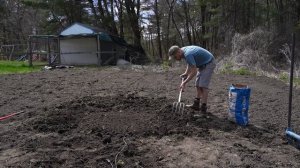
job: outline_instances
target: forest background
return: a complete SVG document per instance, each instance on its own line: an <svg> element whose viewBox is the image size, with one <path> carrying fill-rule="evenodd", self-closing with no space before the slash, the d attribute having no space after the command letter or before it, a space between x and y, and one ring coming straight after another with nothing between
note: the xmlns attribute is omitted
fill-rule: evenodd
<svg viewBox="0 0 300 168"><path fill-rule="evenodd" d="M250 70L279 73L289 67L290 61L292 38L292 34L296 32L296 56L299 51L300 1L296 0L80 0L54 0L50 1L40 0L0 0L0 45L15 45L26 46L19 52L27 52L28 35L37 34L57 35L62 30L75 22L83 23L103 28L113 34L123 38L134 48L141 53L141 60L146 60L153 63L165 63L168 59L167 53L170 46L175 45L183 46L190 45L198 45L207 49L213 53L219 61L218 69L246 68ZM296 77L300 75L300 65L298 57L296 62Z"/></svg>

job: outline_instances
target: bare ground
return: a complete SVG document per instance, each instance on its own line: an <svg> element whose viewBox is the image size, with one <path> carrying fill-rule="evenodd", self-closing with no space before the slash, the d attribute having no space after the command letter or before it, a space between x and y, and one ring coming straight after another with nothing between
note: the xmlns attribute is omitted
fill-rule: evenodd
<svg viewBox="0 0 300 168"><path fill-rule="evenodd" d="M19 75L6 75L0 76L0 117L14 112L25 111L25 113L0 121L0 167L138 167L256 167L300 167L300 154L298 150L288 144L284 136L284 131L287 125L288 93L288 86L280 81L264 77L223 75L217 74L213 76L210 94L208 116L200 115L197 119L191 115L198 112L186 109L183 116L171 112L172 104L177 98L180 79L178 77L183 68L166 72L153 72L150 68L133 70L112 67L108 68L84 68L64 69ZM241 127L227 120L227 105L228 87L233 83L247 83L252 89L250 111L250 125L246 127ZM300 131L299 106L299 90L295 90L294 102L293 125L296 131ZM183 94L183 101L187 103L192 101L195 93L192 82Z"/></svg>

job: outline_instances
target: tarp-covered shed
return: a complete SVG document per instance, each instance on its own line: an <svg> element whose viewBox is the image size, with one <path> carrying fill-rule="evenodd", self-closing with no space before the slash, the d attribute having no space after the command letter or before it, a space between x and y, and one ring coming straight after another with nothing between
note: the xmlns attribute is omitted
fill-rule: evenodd
<svg viewBox="0 0 300 168"><path fill-rule="evenodd" d="M124 58L126 50L126 42L121 38L112 35L103 29L94 27L79 23L74 23L74 24L65 29L61 32L59 36L60 56L60 63L64 65L114 65L119 57Z"/></svg>

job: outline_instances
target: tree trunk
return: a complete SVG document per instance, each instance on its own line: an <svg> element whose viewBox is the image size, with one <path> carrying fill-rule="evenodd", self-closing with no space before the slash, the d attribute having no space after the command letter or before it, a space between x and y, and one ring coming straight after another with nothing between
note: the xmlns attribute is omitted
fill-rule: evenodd
<svg viewBox="0 0 300 168"><path fill-rule="evenodd" d="M237 31L238 27L237 29L237 2L236 1L238 0L234 0L234 22L233 20L234 27L234 31Z"/></svg>
<svg viewBox="0 0 300 168"><path fill-rule="evenodd" d="M168 16L168 20L166 34L167 43L167 47L171 46L170 45L169 32L170 29L171 15L173 7L172 5L171 5L170 4L169 0L166 0L167 3L169 7ZM173 4L173 1L175 0L172 0L171 4L172 4Z"/></svg>
<svg viewBox="0 0 300 168"><path fill-rule="evenodd" d="M206 4L202 4L201 7L201 18L202 34L202 44L203 48L204 48L208 47L206 45L206 39L204 37L206 33L206 28L205 24L206 18L205 20L206 16Z"/></svg>
<svg viewBox="0 0 300 168"><path fill-rule="evenodd" d="M156 22L157 26L156 24L157 32L157 43L158 47L159 57L161 60L163 59L162 56L161 39L160 26L160 20L158 8L158 4L157 0L155 0L155 6L154 10L156 18Z"/></svg>
<svg viewBox="0 0 300 168"><path fill-rule="evenodd" d="M190 22L189 17L189 13L188 9L189 10L187 6L186 0L184 0L182 1L184 10L185 20L186 33L190 46L192 43L191 35L189 27Z"/></svg>
<svg viewBox="0 0 300 168"><path fill-rule="evenodd" d="M90 7L94 16L95 21L94 24L97 25L98 25L99 20L100 20L98 15L96 11L96 9L94 5L94 1L92 0L88 0Z"/></svg>
<svg viewBox="0 0 300 168"><path fill-rule="evenodd" d="M174 10L175 0L173 0L171 5L169 6L172 7L171 18L172 16L172 21L179 35L181 41L181 45L184 46L184 43L183 38L179 29L175 20L174 15Z"/></svg>
<svg viewBox="0 0 300 168"><path fill-rule="evenodd" d="M150 39L152 52L152 56L154 57L155 53L155 48L153 42L152 32L151 34L150 32Z"/></svg>
<svg viewBox="0 0 300 168"><path fill-rule="evenodd" d="M269 32L270 28L270 7L269 0L267 0L267 29Z"/></svg>
<svg viewBox="0 0 300 168"><path fill-rule="evenodd" d="M252 1L248 0L246 5L247 9L247 13L245 14L247 19L245 20L247 20L245 28L244 33L249 33L249 31L251 27L251 2Z"/></svg>
<svg viewBox="0 0 300 168"><path fill-rule="evenodd" d="M256 0L253 0L253 23L252 28L254 29L256 26Z"/></svg>
<svg viewBox="0 0 300 168"><path fill-rule="evenodd" d="M141 47L141 31L139 27L139 10L140 6L139 4L139 0L138 1L137 5L134 4L134 1L130 0L125 0L125 4L131 27L132 30L134 35L134 45L140 47Z"/></svg>
<svg viewBox="0 0 300 168"><path fill-rule="evenodd" d="M100 15L100 21L103 26L107 25L106 16L104 10L104 8L102 6L102 1L98 1L98 8Z"/></svg>
<svg viewBox="0 0 300 168"><path fill-rule="evenodd" d="M143 63L145 60L146 62L145 52L142 46L141 41L141 29L139 24L140 12L140 0L137 0L137 1L136 5L133 0L125 0L125 5L131 28L133 33L134 39L134 45L135 49L139 54L140 52L139 57L137 61L139 63Z"/></svg>
<svg viewBox="0 0 300 168"><path fill-rule="evenodd" d="M300 2L298 1L296 1L297 7L296 6L297 14L297 19L300 25Z"/></svg>
<svg viewBox="0 0 300 168"><path fill-rule="evenodd" d="M284 10L283 2L284 1L280 0L277 2L277 0L275 0L276 6L277 6L278 14L278 22L277 22L279 34L282 35L285 33L285 23L283 13L284 13L283 9Z"/></svg>
<svg viewBox="0 0 300 168"><path fill-rule="evenodd" d="M119 9L119 17L118 15L119 21L119 32L120 32L119 34L121 38L124 38L124 31L123 16L123 8L124 0L118 0L119 4L118 11Z"/></svg>
<svg viewBox="0 0 300 168"><path fill-rule="evenodd" d="M111 14L110 15L111 29L112 27L111 31L113 34L118 36L118 32L116 24L114 18L115 18L114 11L114 6L115 8L113 0L110 0L111 10L110 8Z"/></svg>

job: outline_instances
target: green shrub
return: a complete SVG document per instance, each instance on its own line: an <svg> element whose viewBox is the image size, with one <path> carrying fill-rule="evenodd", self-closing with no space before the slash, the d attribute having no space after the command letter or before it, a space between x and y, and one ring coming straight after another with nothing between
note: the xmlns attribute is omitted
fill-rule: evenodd
<svg viewBox="0 0 300 168"><path fill-rule="evenodd" d="M289 80L289 74L285 73L280 73L279 75L279 79L285 82L288 82Z"/></svg>
<svg viewBox="0 0 300 168"><path fill-rule="evenodd" d="M227 74L242 75L256 75L256 74L252 72L248 69L246 68L232 69L233 66L230 64L226 64L224 67L223 71L222 69L221 72L223 74Z"/></svg>
<svg viewBox="0 0 300 168"><path fill-rule="evenodd" d="M170 67L170 61L166 60L167 61L163 61L162 66L164 70L168 70Z"/></svg>
<svg viewBox="0 0 300 168"><path fill-rule="evenodd" d="M253 75L253 73L249 70L245 68L239 68L241 69L233 70L233 74L238 75Z"/></svg>
<svg viewBox="0 0 300 168"><path fill-rule="evenodd" d="M290 81L290 78L288 73L280 73L279 75L279 79L284 82L287 83L291 82ZM300 86L300 78L294 77L293 80L293 85L296 86Z"/></svg>
<svg viewBox="0 0 300 168"><path fill-rule="evenodd" d="M230 63L226 63L224 66L224 67L225 70L229 70L233 68L233 65Z"/></svg>
<svg viewBox="0 0 300 168"><path fill-rule="evenodd" d="M294 82L293 82L295 86L300 86L300 78L294 78Z"/></svg>

